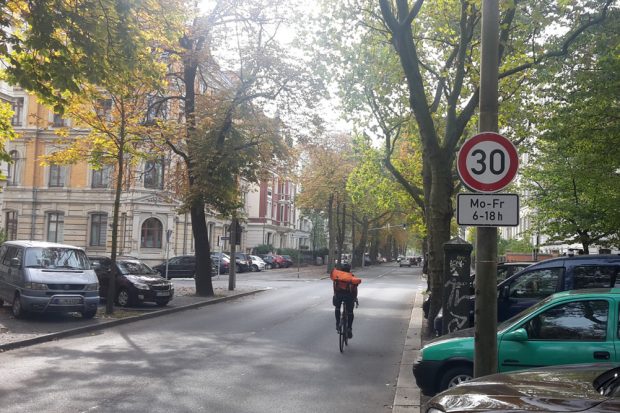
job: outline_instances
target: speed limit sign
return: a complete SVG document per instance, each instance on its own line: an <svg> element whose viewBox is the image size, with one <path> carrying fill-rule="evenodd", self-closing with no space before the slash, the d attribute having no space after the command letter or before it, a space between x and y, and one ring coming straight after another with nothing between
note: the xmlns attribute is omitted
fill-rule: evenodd
<svg viewBox="0 0 620 413"><path fill-rule="evenodd" d="M505 187L513 180L517 173L519 160L517 150L510 140L496 133L490 132L484 132L469 139L463 144L458 154L457 163L457 170L462 181L466 186L475 191L489 193L497 192Z"/></svg>

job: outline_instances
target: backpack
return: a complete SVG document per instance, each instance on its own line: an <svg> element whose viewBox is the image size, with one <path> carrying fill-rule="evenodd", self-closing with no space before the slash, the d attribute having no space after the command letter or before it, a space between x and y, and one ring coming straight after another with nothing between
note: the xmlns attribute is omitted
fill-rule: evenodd
<svg viewBox="0 0 620 413"><path fill-rule="evenodd" d="M362 282L359 278L355 277L350 273L338 270L334 270L330 276L333 281L334 291L339 292L352 292L353 285L357 285Z"/></svg>

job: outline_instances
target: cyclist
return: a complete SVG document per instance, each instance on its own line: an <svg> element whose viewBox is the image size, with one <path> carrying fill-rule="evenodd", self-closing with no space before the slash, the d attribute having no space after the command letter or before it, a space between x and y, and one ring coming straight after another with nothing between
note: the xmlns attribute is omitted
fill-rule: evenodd
<svg viewBox="0 0 620 413"><path fill-rule="evenodd" d="M353 336L352 331L352 325L354 317L353 311L354 303L359 304L357 299L358 287L362 280L354 276L350 271L350 265L341 265L333 269L330 275L330 277L333 282L333 290L334 294L333 299L333 304L335 307L335 313L337 328L337 330L340 330L340 307L342 302L344 301L348 315L347 335L350 340Z"/></svg>

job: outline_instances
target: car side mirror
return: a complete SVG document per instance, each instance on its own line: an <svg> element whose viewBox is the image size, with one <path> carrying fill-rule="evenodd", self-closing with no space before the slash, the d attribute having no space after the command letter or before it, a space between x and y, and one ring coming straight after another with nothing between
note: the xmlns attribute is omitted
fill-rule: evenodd
<svg viewBox="0 0 620 413"><path fill-rule="evenodd" d="M16 257L12 257L14 258L11 258L10 263L11 267L19 267L21 266L21 262L20 258Z"/></svg>
<svg viewBox="0 0 620 413"><path fill-rule="evenodd" d="M503 340L519 342L524 342L528 340L528 334L525 328L519 328L509 333L508 333L503 336Z"/></svg>

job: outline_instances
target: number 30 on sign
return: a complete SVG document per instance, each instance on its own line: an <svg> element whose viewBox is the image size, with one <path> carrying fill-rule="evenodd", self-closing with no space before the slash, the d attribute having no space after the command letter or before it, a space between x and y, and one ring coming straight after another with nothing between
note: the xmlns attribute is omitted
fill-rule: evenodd
<svg viewBox="0 0 620 413"><path fill-rule="evenodd" d="M492 193L499 191L508 185L515 178L519 164L518 153L511 141L497 133L485 132L472 137L463 144L459 152L457 160L457 169L462 182L471 189L478 192Z"/></svg>

